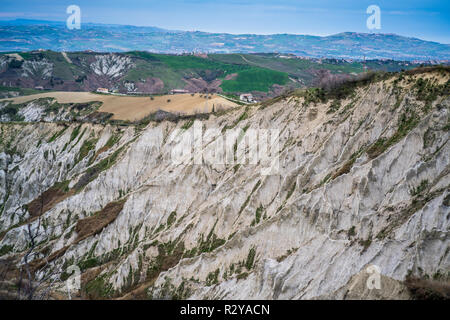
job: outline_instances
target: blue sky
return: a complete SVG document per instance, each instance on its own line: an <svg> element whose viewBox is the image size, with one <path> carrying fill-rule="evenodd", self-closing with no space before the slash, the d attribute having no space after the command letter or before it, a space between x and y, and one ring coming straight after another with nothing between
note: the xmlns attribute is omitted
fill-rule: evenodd
<svg viewBox="0 0 450 320"><path fill-rule="evenodd" d="M40 0L1 0L0 20L19 18L56 20L63 21L67 18L66 9L68 5L74 4L80 6L82 13L82 22L90 22L147 26L156 26L169 29L184 30L197 30L211 32L270 34L275 33L309 34L314 35L328 35L346 31L363 32L373 32L366 28L366 8L373 4L381 7L381 29L375 32L392 33L445 43L450 43L450 1L420 0L392 0L388 1L374 0L235 0L126 0L119 1L109 0L60 0L56 1Z"/></svg>

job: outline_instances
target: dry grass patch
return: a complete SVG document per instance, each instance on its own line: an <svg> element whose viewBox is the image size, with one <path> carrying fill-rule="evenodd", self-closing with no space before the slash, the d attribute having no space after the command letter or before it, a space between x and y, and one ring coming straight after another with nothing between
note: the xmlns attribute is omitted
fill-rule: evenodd
<svg viewBox="0 0 450 320"><path fill-rule="evenodd" d="M52 98L56 99L58 103L86 103L96 101L101 102L102 106L98 109L98 113L107 115L113 113L112 120L121 120L136 121L144 118L150 114L160 110L175 113L180 113L188 115L192 115L196 113L207 113L212 112L214 106L214 111L230 109L237 106L237 104L217 95L209 95L207 99L198 95L185 94L167 95L149 97L147 96L125 96L115 95L97 94L89 92L50 92L46 93L18 97L8 100L12 100L14 104L19 104L42 98ZM0 101L6 100L2 98Z"/></svg>
<svg viewBox="0 0 450 320"><path fill-rule="evenodd" d="M425 279L415 278L411 277L406 279L405 284L413 298L419 300L450 300L450 281L441 281Z"/></svg>
<svg viewBox="0 0 450 320"><path fill-rule="evenodd" d="M65 254L65 253L69 247L70 246L64 246L64 247L52 253L49 257L35 260L30 263L30 266L33 273L42 268L49 263Z"/></svg>
<svg viewBox="0 0 450 320"><path fill-rule="evenodd" d="M62 185L65 183L60 183L50 188L44 192L39 196L28 204L28 210L32 218L32 219L37 217L41 215L52 208L58 203L62 201L70 196L74 194L73 190L67 190L67 185Z"/></svg>
<svg viewBox="0 0 450 320"><path fill-rule="evenodd" d="M79 220L76 225L75 230L77 233L77 238L76 243L90 236L94 235L98 233L105 227L115 220L122 209L126 200L124 199L116 202L112 202L108 204L100 211L91 216L84 219Z"/></svg>

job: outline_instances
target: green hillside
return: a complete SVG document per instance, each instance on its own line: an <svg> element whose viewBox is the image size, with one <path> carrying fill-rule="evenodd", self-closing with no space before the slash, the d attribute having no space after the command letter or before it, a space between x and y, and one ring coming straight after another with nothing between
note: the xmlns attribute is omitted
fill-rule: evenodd
<svg viewBox="0 0 450 320"><path fill-rule="evenodd" d="M126 78L127 80L134 81L147 77L157 77L165 80L165 84L169 84L169 88L183 85L182 79L189 76L201 78L209 81L217 78L224 81L221 86L224 92L233 92L256 91L268 92L271 86L275 84L284 85L289 81L288 73L269 69L265 67L254 66L242 60L230 61L221 61L214 56L205 58L194 56L182 56L155 54L143 52L130 52L126 54L139 58L138 64L138 68L129 72ZM226 76L233 74L237 74L234 80L224 80Z"/></svg>
<svg viewBox="0 0 450 320"><path fill-rule="evenodd" d="M191 92L211 92L222 91L226 94L238 95L240 93L253 92L258 94L260 99L276 95L279 90L272 90L277 85L293 88L313 86L323 74L357 74L363 72L365 66L362 62L337 59L309 59L288 55L273 53L251 54L210 54L206 56L161 54L139 51L112 54L115 58L101 59L107 54L88 51L78 52L69 52L64 55L60 52L48 51L19 52L24 61L19 61L6 54L0 55L0 59L6 59L8 67L0 72L0 83L29 88L42 87L47 90L82 91L92 91L100 87L117 90L122 93L140 93L165 94L174 89L187 89ZM395 71L412 68L418 66L410 63L390 60L371 60L366 62L367 67L374 70ZM100 64L102 69L110 70L103 74L98 68L94 73L93 66ZM38 69L46 69L52 75L43 77ZM22 77L25 65L30 76ZM108 75L111 72L120 74Z"/></svg>
<svg viewBox="0 0 450 320"><path fill-rule="evenodd" d="M284 85L289 81L288 74L284 72L282 72L261 68L253 67L249 69L239 72L236 79L223 81L221 87L224 92L234 92L257 91L268 92L270 88L273 84Z"/></svg>

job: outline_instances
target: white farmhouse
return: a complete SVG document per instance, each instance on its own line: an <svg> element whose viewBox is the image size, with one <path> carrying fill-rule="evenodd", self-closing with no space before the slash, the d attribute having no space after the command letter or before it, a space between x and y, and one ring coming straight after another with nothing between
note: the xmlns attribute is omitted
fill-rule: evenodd
<svg viewBox="0 0 450 320"><path fill-rule="evenodd" d="M251 103L256 101L253 99L253 95L249 93L245 94L241 94L240 96L240 100L244 102L248 102Z"/></svg>
<svg viewBox="0 0 450 320"><path fill-rule="evenodd" d="M96 91L96 92L101 93L109 93L109 90L105 88L98 88Z"/></svg>

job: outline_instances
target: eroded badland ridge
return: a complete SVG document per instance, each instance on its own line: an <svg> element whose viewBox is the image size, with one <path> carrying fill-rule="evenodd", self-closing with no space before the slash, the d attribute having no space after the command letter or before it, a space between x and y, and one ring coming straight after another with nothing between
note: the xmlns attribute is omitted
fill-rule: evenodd
<svg viewBox="0 0 450 320"><path fill-rule="evenodd" d="M52 297L65 296L64 281L68 277L67 268L75 264L82 270L80 297L89 298L308 299L413 298L404 280L434 278L440 291L448 283L450 203L449 88L450 71L446 68L436 68L368 78L356 84L347 84L330 91L315 89L301 90L264 103L212 113L198 121L204 130L217 128L220 134L235 129L279 129L279 166L275 174L261 175L261 164L178 163L170 160L174 144L169 137L179 128L186 134L196 126L193 119L152 121L134 125L96 124L89 122L53 122L56 110L46 109L47 122L6 122L0 124L0 251L3 266L2 295L15 297L17 280L25 257L34 282L57 280L52 288ZM366 283L370 266L379 267L381 274L381 289L369 290ZM220 135L206 136L205 151ZM234 141L234 151L243 140L239 134ZM25 107L30 114L37 102L30 102Z"/></svg>

